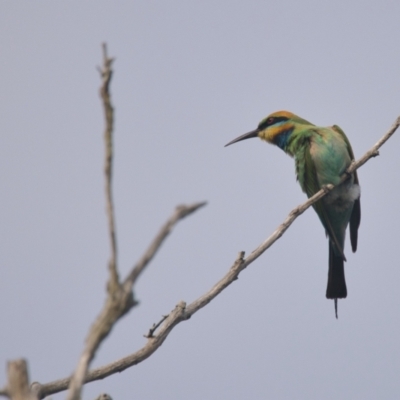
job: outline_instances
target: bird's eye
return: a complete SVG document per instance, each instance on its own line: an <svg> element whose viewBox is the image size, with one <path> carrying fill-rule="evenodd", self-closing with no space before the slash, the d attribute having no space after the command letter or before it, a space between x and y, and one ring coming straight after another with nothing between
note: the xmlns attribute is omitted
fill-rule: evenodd
<svg viewBox="0 0 400 400"><path fill-rule="evenodd" d="M288 119L286 116L270 116L265 119L261 121L258 127L259 132L260 131L268 128L277 124L282 123L289 120Z"/></svg>

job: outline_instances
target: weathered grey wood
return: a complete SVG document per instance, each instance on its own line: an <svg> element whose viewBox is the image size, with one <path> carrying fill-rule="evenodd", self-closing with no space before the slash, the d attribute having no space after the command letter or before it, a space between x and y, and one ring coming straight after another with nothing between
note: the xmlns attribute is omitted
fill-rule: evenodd
<svg viewBox="0 0 400 400"><path fill-rule="evenodd" d="M18 359L8 362L8 385L6 393L8 397L12 400L34 400L38 398L30 391L28 370L26 360L22 359Z"/></svg>
<svg viewBox="0 0 400 400"><path fill-rule="evenodd" d="M163 318L160 324L155 324L145 336L149 338L145 346L136 352L112 363L88 372L84 382L89 382L103 379L111 375L124 370L143 361L154 353L161 345L175 326L181 322L188 319L211 301L228 286L237 279L239 274L262 254L277 240L283 235L297 217L333 189L335 185L327 185L309 199L292 210L282 224L246 258L244 258L245 252L239 252L237 258L225 276L203 295L187 306L182 300L169 315ZM125 281L136 281L131 276L136 276L135 268L141 271L151 259L159 247L162 241L168 234L172 226L179 218L179 206L175 213L165 225L142 259L132 271ZM400 117L398 117L390 129L377 143L358 160L353 162L341 179L339 184L348 178L349 174L362 166L370 159L379 155L379 149L394 133L400 125ZM70 378L65 378L42 385L41 392L42 396L53 394L65 390L70 382ZM185 217L185 212L192 212L205 204L199 203L182 210Z"/></svg>

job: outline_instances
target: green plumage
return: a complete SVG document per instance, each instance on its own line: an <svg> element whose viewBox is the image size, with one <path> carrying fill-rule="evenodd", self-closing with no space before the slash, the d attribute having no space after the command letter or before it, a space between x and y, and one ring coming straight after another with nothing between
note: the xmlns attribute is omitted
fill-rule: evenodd
<svg viewBox="0 0 400 400"><path fill-rule="evenodd" d="M299 125L294 130L288 140L286 152L295 158L297 177L303 191L310 197L320 190L322 186L330 183L336 185L351 163L354 158L350 143L341 129L337 127L326 128L303 125ZM357 247L357 232L360 220L360 206L358 182L356 172L351 177L318 202L313 205L329 237L329 263L328 282L326 297L330 299L346 298L347 294L344 271L344 249L345 233L349 220L351 227L351 239L353 252Z"/></svg>
<svg viewBox="0 0 400 400"><path fill-rule="evenodd" d="M257 129L236 139L228 144L253 137L259 137L268 142L276 145L295 159L295 163L297 178L303 191L310 197L320 190L326 184L338 184L341 176L345 173L354 158L353 152L349 141L345 134L338 126L326 127L319 127L289 112L282 111L272 114L261 121ZM361 217L360 198L360 189L356 171L347 180L335 188L322 199L313 205L329 239L329 261L328 282L326 294L327 299L335 299L335 307L337 312L337 299L347 297L347 291L344 272L344 263L346 259L344 253L345 231L350 222L350 237L353 253L357 248L358 229Z"/></svg>

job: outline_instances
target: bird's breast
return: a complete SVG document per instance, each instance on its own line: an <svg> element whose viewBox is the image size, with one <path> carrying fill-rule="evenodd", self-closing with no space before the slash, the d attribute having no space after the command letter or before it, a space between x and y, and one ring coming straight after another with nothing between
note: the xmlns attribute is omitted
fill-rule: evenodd
<svg viewBox="0 0 400 400"><path fill-rule="evenodd" d="M329 129L320 131L312 137L310 148L310 154L314 163L318 181L320 186L331 184L337 185L340 181L340 179L352 162L346 143L339 134ZM355 200L359 198L360 194L360 189L359 185L354 183L354 176L351 176L350 178L332 190L324 199L324 203L328 205L340 213L352 208Z"/></svg>
<svg viewBox="0 0 400 400"><path fill-rule="evenodd" d="M345 142L339 135L334 132L320 132L312 136L310 146L310 154L314 164L317 175L319 185L334 184L338 184L341 176L346 170L351 163L351 159Z"/></svg>

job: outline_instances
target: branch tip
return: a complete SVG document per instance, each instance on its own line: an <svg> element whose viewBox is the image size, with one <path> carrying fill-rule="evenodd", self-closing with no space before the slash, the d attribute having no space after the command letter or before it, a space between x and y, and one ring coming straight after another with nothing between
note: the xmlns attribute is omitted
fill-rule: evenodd
<svg viewBox="0 0 400 400"><path fill-rule="evenodd" d="M41 398L42 398L42 385L38 382L34 381L36 382L32 382L30 386L30 391L36 395L36 397Z"/></svg>
<svg viewBox="0 0 400 400"><path fill-rule="evenodd" d="M183 218L198 210L198 209L203 207L208 203L206 201L195 203L191 205L178 205L176 208L176 212L182 215L181 219L182 218Z"/></svg>
<svg viewBox="0 0 400 400"><path fill-rule="evenodd" d="M134 266L126 278L123 284L125 290L129 290L131 288L153 258L160 247L175 225L182 219L196 211L207 204L205 201L192 204L193 205L178 205L171 216L162 227L147 250L138 262Z"/></svg>
<svg viewBox="0 0 400 400"><path fill-rule="evenodd" d="M186 307L186 302L182 300L176 305L175 309L178 308L185 309Z"/></svg>

